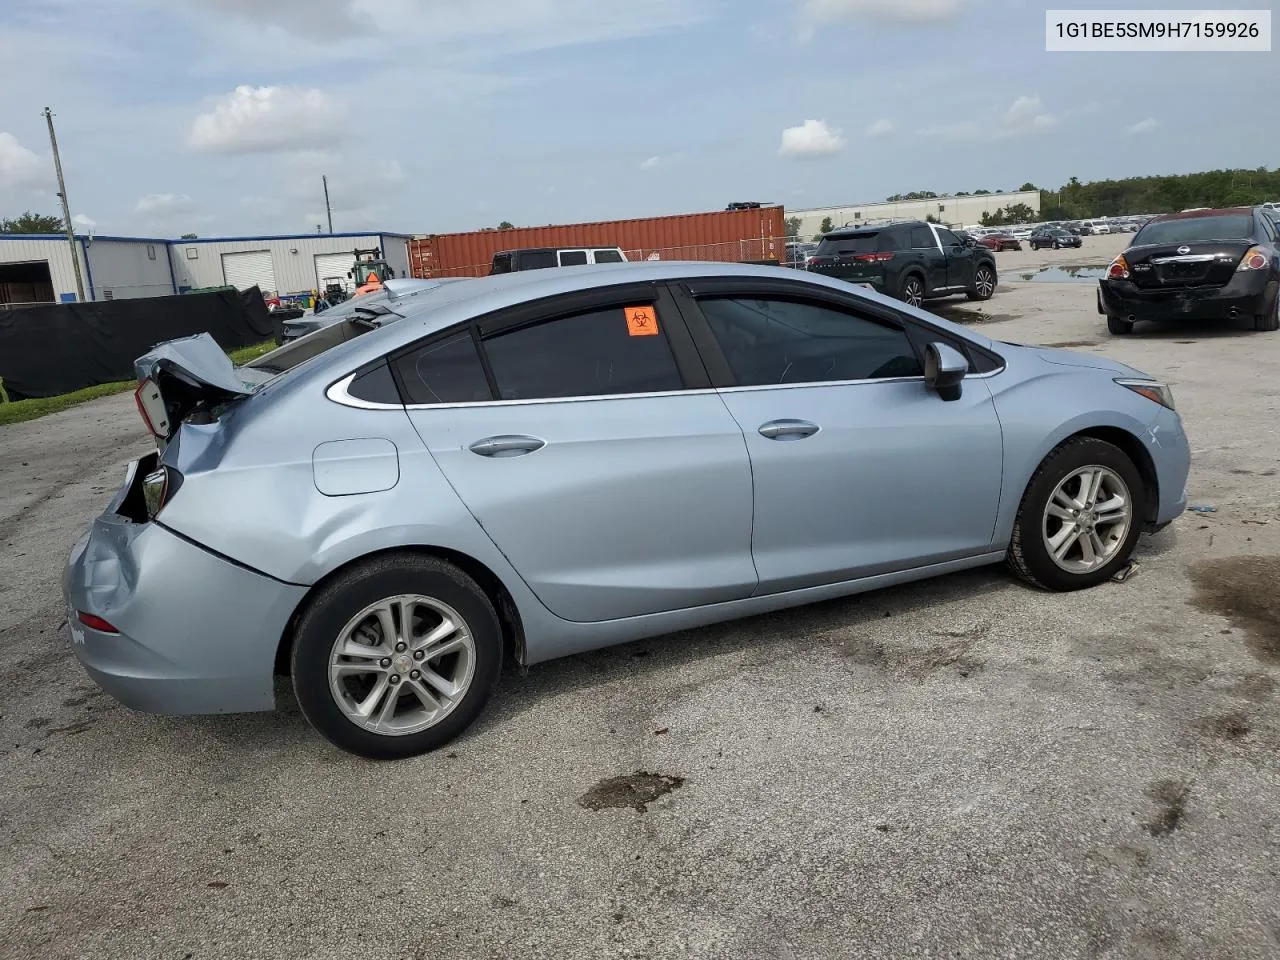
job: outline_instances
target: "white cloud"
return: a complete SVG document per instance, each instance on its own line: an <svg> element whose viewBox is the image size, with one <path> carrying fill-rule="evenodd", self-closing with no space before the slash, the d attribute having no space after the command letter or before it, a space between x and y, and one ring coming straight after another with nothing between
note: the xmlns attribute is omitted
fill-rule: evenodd
<svg viewBox="0 0 1280 960"><path fill-rule="evenodd" d="M1153 117L1148 117L1133 124L1126 127L1125 132L1130 135L1138 135L1152 132L1161 126L1161 121Z"/></svg>
<svg viewBox="0 0 1280 960"><path fill-rule="evenodd" d="M812 33L814 26L846 20L869 19L885 22L914 23L925 23L949 20L960 12L964 0L803 0L801 8L801 19L807 33Z"/></svg>
<svg viewBox="0 0 1280 960"><path fill-rule="evenodd" d="M662 158L659 156L651 156L641 162L639 166L641 170L651 170L656 168L662 164Z"/></svg>
<svg viewBox="0 0 1280 960"><path fill-rule="evenodd" d="M815 158L834 155L842 149L844 142L839 130L829 127L824 119L810 119L798 126L786 128L782 131L779 153L784 156L799 158Z"/></svg>
<svg viewBox="0 0 1280 960"><path fill-rule="evenodd" d="M185 213L193 209L194 204L190 197L184 194L149 194L140 198L135 207L135 213L153 216L160 216L172 213Z"/></svg>
<svg viewBox="0 0 1280 960"><path fill-rule="evenodd" d="M97 221L83 214L76 214L71 217L73 226L81 231L88 232L93 230L97 225Z"/></svg>
<svg viewBox="0 0 1280 960"><path fill-rule="evenodd" d="M43 159L34 152L21 144L13 134L0 131L0 188L23 188L43 185L47 180L51 181L50 162Z"/></svg>
<svg viewBox="0 0 1280 960"><path fill-rule="evenodd" d="M193 149L224 153L256 153L295 150L326 146L342 136L344 116L339 104L321 90L276 86L255 87L242 84L214 105L210 111L196 117L187 142Z"/></svg>
<svg viewBox="0 0 1280 960"><path fill-rule="evenodd" d="M1003 118L1002 128L1006 135L1014 135L1047 131L1057 126L1057 119L1047 113L1042 102L1038 96L1020 96L1013 103Z"/></svg>
<svg viewBox="0 0 1280 960"><path fill-rule="evenodd" d="M922 136L948 141L974 141L1007 139L1047 132L1058 125L1058 119L1049 113L1038 96L1018 96L1005 112L991 111L984 120L967 119L928 128L921 131Z"/></svg>
<svg viewBox="0 0 1280 960"><path fill-rule="evenodd" d="M876 138L888 136L894 132L895 128L892 122L888 119L882 118L870 125L866 132L868 137Z"/></svg>

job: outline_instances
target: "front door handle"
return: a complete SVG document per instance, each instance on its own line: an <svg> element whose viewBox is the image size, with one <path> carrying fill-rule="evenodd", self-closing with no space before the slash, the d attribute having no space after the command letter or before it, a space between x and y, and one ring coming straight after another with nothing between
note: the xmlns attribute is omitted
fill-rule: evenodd
<svg viewBox="0 0 1280 960"><path fill-rule="evenodd" d="M470 444L468 449L477 455L494 458L501 458L519 456L534 452L546 445L546 441L535 437L515 435L505 435L486 438Z"/></svg>
<svg viewBox="0 0 1280 960"><path fill-rule="evenodd" d="M781 419L764 423L758 429L759 434L768 439L789 441L803 439L817 433L820 429L818 425L807 421L790 419Z"/></svg>

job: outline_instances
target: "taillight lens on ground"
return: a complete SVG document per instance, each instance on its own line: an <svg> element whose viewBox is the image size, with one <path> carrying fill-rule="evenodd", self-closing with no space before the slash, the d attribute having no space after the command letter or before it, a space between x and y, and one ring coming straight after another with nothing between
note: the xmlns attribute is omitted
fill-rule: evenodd
<svg viewBox="0 0 1280 960"><path fill-rule="evenodd" d="M120 631L107 621L99 616L89 613L81 611L77 611L77 618L81 624L89 628L98 632L114 634L118 634Z"/></svg>
<svg viewBox="0 0 1280 960"><path fill-rule="evenodd" d="M166 407L158 387L153 380L147 379L140 383L134 394L136 405L147 429L157 438L164 439L168 436L170 424Z"/></svg>
<svg viewBox="0 0 1280 960"><path fill-rule="evenodd" d="M1268 260L1266 256L1260 248L1255 246L1251 248L1246 252L1237 268L1237 271L1262 270L1267 268L1268 264Z"/></svg>
<svg viewBox="0 0 1280 960"><path fill-rule="evenodd" d="M1118 255L1109 266L1107 272L1107 278L1113 280L1129 279L1130 274L1129 267L1123 255Z"/></svg>

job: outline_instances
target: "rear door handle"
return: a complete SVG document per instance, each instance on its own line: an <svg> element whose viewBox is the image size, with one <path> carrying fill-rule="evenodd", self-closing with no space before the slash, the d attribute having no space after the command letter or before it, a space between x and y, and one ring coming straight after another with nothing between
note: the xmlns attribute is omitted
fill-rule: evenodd
<svg viewBox="0 0 1280 960"><path fill-rule="evenodd" d="M789 441L803 439L817 433L820 429L818 425L807 421L790 419L781 419L764 423L758 429L759 434L768 439Z"/></svg>
<svg viewBox="0 0 1280 960"><path fill-rule="evenodd" d="M546 445L546 441L535 437L516 435L505 435L486 438L470 444L468 449L477 455L494 458L502 458L519 456L534 452Z"/></svg>

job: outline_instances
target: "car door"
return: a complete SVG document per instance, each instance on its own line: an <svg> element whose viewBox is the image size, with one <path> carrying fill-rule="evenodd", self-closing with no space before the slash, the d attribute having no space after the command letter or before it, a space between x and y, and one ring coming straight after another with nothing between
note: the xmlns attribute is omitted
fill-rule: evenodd
<svg viewBox="0 0 1280 960"><path fill-rule="evenodd" d="M462 501L544 605L563 620L594 622L742 598L752 594L757 582L749 547L753 505L749 460L741 431L710 384L688 333L665 291L651 283L573 293L498 312L414 348L393 361L416 430Z"/></svg>
<svg viewBox="0 0 1280 960"><path fill-rule="evenodd" d="M752 552L763 594L859 578L982 554L990 549L999 502L1002 467L1002 434L985 379L966 379L959 400L943 401L923 380L918 346L932 336L963 347L955 337L938 337L922 324L907 334L909 321L891 309L837 293L814 295L811 286L775 282L713 279L688 283L682 303L720 395L746 436L754 484Z"/></svg>
<svg viewBox="0 0 1280 960"><path fill-rule="evenodd" d="M973 282L976 247L967 246L950 230L935 226L933 230L937 236L939 244L945 252L947 263L947 286L953 289L962 289L971 286Z"/></svg>
<svg viewBox="0 0 1280 960"><path fill-rule="evenodd" d="M932 292L949 286L947 260L932 231L926 223L910 227L909 234L909 242L914 252L924 267L926 275L926 292Z"/></svg>

